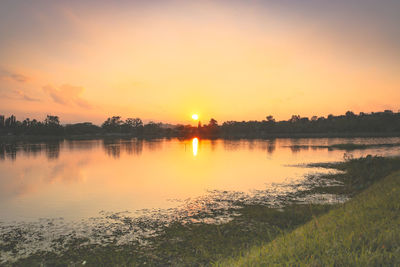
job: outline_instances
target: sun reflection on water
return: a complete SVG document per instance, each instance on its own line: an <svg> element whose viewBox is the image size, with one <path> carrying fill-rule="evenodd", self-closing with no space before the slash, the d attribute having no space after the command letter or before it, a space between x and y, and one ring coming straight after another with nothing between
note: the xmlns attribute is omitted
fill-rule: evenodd
<svg viewBox="0 0 400 267"><path fill-rule="evenodd" d="M193 151L193 155L196 156L197 156L198 150L198 138L193 138L192 141Z"/></svg>

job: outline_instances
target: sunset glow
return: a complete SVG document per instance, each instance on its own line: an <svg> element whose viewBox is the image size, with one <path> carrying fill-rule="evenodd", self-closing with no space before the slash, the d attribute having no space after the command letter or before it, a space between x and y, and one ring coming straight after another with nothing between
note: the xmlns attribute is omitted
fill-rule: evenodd
<svg viewBox="0 0 400 267"><path fill-rule="evenodd" d="M220 122L231 120L261 120L271 114L277 119L289 119L294 113L310 117L314 115L344 114L347 110L369 112L387 109L398 110L400 101L400 38L397 27L400 23L398 13L398 1L357 1L352 4L345 1L311 1L303 6L299 1L177 1L60 1L38 0L35 4L25 1L3 1L0 5L0 59L0 114L15 114L19 120L28 117L43 119L48 112L59 115L62 123L88 121L100 124L109 116L140 117L146 122L154 120L170 123L187 123L187 115L193 109L202 110L202 120L216 119Z"/></svg>
<svg viewBox="0 0 400 267"><path fill-rule="evenodd" d="M0 0L0 266L11 266L127 266L247 266L279 265L288 266L373 265L397 266L400 261L398 239L400 232L398 225L400 181L400 0L247 0L112 0ZM384 246L376 246L377 240L384 240ZM318 220L318 229L311 227Z"/></svg>

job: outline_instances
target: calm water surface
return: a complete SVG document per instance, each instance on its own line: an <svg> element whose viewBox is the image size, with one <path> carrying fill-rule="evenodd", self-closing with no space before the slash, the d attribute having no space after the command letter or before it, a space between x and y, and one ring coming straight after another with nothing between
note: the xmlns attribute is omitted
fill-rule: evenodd
<svg viewBox="0 0 400 267"><path fill-rule="evenodd" d="M313 147L343 143L378 144L387 143L400 143L400 138L381 138L321 139L287 139L239 141L225 140L159 140L151 141L135 140L113 140L69 141L34 144L0 145L0 221L28 221L40 218L55 218L62 217L67 220L85 218L98 215L100 211L114 212L147 209L163 209L175 207L182 201L199 197L212 190L247 192L282 186L284 184L303 179L305 174L317 171L322 172L327 170L305 168L297 165L307 163L341 161L345 151ZM388 155L395 155L399 153L398 147L370 149L351 151L355 157L369 154Z"/></svg>

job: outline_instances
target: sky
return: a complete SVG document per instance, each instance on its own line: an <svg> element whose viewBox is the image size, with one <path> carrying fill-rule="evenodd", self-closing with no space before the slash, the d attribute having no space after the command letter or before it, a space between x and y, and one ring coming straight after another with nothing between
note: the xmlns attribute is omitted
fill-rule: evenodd
<svg viewBox="0 0 400 267"><path fill-rule="evenodd" d="M323 0L197 1L59 0L1 0L0 5L0 113L7 116L14 114L21 120L27 117L42 119L48 114L58 115L63 123L90 121L99 124L108 117L116 115L170 123L191 123L191 115L197 113L203 123L214 117L219 122L231 120L261 120L270 114L279 120L288 119L294 114L310 117L314 115L322 116L343 114L349 110L357 113L400 109L400 15L400 0L345 0L327 1Z"/></svg>

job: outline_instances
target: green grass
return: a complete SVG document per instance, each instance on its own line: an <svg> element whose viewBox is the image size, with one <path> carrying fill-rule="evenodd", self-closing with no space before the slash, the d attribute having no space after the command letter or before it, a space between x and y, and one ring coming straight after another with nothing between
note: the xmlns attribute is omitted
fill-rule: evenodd
<svg viewBox="0 0 400 267"><path fill-rule="evenodd" d="M376 183L340 207L332 210L328 213L319 217L315 217L309 222L290 233L283 234L268 244L254 247L243 256L218 262L215 266L400 266L400 172L396 172Z"/></svg>

